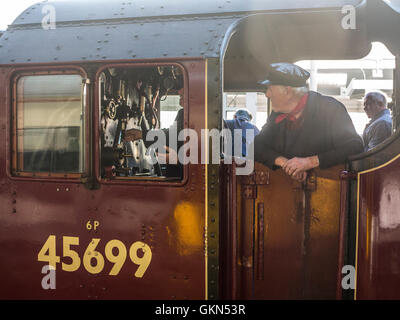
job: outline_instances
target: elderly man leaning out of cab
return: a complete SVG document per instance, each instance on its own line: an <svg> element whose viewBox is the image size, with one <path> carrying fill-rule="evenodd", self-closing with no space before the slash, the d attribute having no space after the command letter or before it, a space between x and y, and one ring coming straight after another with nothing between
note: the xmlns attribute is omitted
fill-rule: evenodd
<svg viewBox="0 0 400 320"><path fill-rule="evenodd" d="M291 177L296 180L302 181L306 179L308 170L318 167L324 169L339 164L344 163L349 155L363 152L363 143L356 131L348 113L343 104L333 98L308 90L307 81L310 75L307 71L296 65L285 63L276 63L269 66L266 80L259 83L266 87L265 96L270 99L273 111L254 142L255 160L264 164L273 169L280 167Z"/></svg>

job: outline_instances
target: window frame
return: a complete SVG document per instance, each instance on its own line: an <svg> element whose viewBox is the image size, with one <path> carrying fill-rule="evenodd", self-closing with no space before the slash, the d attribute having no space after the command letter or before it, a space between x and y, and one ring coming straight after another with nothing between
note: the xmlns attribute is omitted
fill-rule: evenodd
<svg viewBox="0 0 400 320"><path fill-rule="evenodd" d="M19 68L12 70L9 81L10 85L11 107L9 118L10 128L9 132L10 136L8 140L10 144L8 150L10 154L6 157L11 162L7 166L8 176L13 179L18 180L60 181L81 182L82 178L87 177L90 171L90 157L89 153L90 133L90 118L89 114L90 110L90 103L91 88L86 85L86 97L81 97L85 114L83 123L84 129L83 153L84 160L82 173L66 173L42 172L20 171L17 170L17 97L17 86L18 82L22 77L31 76L56 75L77 75L81 76L83 81L88 78L86 71L82 68L78 66L71 66L58 66L23 68Z"/></svg>
<svg viewBox="0 0 400 320"><path fill-rule="evenodd" d="M188 180L190 163L183 165L183 175L182 179L167 179L159 177L147 177L143 176L133 177L122 177L110 180L102 177L101 174L101 141L100 137L101 131L101 125L100 102L99 81L101 73L108 68L135 68L161 66L175 66L181 68L183 73L184 93L183 101L184 117L184 128L189 128L189 80L188 71L185 66L174 59L173 61L162 61L142 62L110 63L102 65L96 72L94 84L94 96L93 117L96 121L94 125L94 161L95 159L94 168L96 179L99 184L108 185L155 186L182 186L186 184Z"/></svg>

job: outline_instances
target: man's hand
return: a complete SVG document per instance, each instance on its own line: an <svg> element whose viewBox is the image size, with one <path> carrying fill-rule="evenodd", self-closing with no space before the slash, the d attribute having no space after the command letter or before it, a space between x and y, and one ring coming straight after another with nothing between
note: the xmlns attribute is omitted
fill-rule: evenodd
<svg viewBox="0 0 400 320"><path fill-rule="evenodd" d="M319 166L319 160L317 155L312 157L302 158L297 157L289 160L284 157L279 157L275 159L275 165L281 166L285 173L289 175L293 179L302 182L306 180L307 176L307 170L314 168Z"/></svg>
<svg viewBox="0 0 400 320"><path fill-rule="evenodd" d="M308 157L304 158L296 157L289 160L282 166L282 168L285 172L287 174L292 177L298 176L304 172L311 169L319 166L319 161L318 156L311 156L313 157Z"/></svg>
<svg viewBox="0 0 400 320"><path fill-rule="evenodd" d="M283 167L286 163L288 160L287 158L280 156L279 158L278 156L275 160L275 162L274 162L276 166L278 166Z"/></svg>

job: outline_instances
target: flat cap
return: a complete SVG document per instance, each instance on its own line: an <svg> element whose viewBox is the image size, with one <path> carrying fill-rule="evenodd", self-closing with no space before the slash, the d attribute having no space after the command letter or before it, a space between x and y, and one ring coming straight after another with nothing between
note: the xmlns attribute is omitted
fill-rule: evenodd
<svg viewBox="0 0 400 320"><path fill-rule="evenodd" d="M267 71L267 75L266 79L258 82L258 83L267 87L273 85L278 85L294 87L302 87L307 85L307 81L310 77L310 73L302 68L296 65L288 63L274 63L269 65Z"/></svg>

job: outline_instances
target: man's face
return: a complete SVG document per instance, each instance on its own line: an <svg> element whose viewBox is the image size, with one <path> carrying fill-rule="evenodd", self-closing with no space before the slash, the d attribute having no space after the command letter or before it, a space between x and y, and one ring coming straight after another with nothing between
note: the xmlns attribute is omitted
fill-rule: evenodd
<svg viewBox="0 0 400 320"><path fill-rule="evenodd" d="M273 111L278 112L286 111L284 107L287 107L287 102L289 101L289 97L287 88L283 86L277 85L272 85L267 88L267 89L265 93L265 96L271 100L271 106L273 110Z"/></svg>
<svg viewBox="0 0 400 320"><path fill-rule="evenodd" d="M377 113L379 113L382 109L380 106L373 102L373 101L370 97L366 97L364 100L364 110L367 115L370 119L374 117Z"/></svg>

